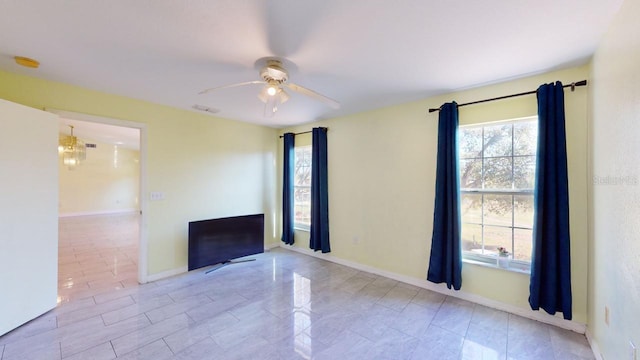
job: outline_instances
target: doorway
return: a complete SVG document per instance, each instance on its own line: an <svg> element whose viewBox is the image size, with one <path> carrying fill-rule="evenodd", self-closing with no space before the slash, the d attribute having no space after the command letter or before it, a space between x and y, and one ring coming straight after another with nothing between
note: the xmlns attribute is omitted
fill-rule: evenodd
<svg viewBox="0 0 640 360"><path fill-rule="evenodd" d="M136 286L127 272L138 271L134 279L136 283L147 283L147 269L146 204L145 194L146 174L146 124L52 109L44 109L60 116L60 134L70 135L71 125L76 137L87 145L85 162L70 168L60 166L60 201L59 205L60 225L61 246L72 246L61 250L61 261L71 261L73 256L74 264L65 268L60 287L78 286L78 291L61 291L76 298L87 294L93 296L100 291L108 291L119 286ZM136 182L132 184L132 166L137 171ZM81 171L90 184L80 184ZM102 241L86 237L103 237ZM71 300L59 298L59 302ZM111 277L106 270L113 272ZM135 263L134 270L130 261ZM81 280L76 284L75 279ZM134 256L136 261L131 261Z"/></svg>

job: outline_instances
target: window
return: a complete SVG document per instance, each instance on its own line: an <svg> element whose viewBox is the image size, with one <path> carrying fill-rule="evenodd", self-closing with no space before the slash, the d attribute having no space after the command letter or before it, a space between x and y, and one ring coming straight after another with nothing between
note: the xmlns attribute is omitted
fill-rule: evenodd
<svg viewBox="0 0 640 360"><path fill-rule="evenodd" d="M294 185L294 227L297 229L310 230L310 217L311 202L310 198L311 182L311 146L295 147L295 162Z"/></svg>
<svg viewBox="0 0 640 360"><path fill-rule="evenodd" d="M537 116L514 121L459 127L459 145L462 228L461 234L463 257L467 260L495 264L499 246L506 248L512 256L512 268L528 271L531 259L533 218L534 208L533 204L537 142Z"/></svg>

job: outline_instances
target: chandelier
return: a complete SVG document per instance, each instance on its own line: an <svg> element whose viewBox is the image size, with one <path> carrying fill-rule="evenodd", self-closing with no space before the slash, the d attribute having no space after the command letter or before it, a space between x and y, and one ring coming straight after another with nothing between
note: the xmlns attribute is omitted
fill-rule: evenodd
<svg viewBox="0 0 640 360"><path fill-rule="evenodd" d="M69 125L70 129L70 136L62 135L60 136L58 150L59 153L62 157L63 165L67 166L71 170L73 169L83 161L86 159L86 145L75 136L74 137L73 133L74 126Z"/></svg>

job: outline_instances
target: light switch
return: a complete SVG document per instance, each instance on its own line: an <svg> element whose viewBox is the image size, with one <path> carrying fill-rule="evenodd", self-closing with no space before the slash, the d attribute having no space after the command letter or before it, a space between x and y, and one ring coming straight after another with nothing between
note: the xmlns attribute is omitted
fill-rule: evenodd
<svg viewBox="0 0 640 360"><path fill-rule="evenodd" d="M164 200L165 196L163 192L150 192L150 199L151 201L155 201Z"/></svg>

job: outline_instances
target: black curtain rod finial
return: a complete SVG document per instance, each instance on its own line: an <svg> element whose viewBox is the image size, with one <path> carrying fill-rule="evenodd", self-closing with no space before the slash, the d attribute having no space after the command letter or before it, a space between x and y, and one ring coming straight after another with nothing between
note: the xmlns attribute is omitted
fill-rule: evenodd
<svg viewBox="0 0 640 360"><path fill-rule="evenodd" d="M587 85L587 80L583 80L581 81L575 82L570 84L571 90L573 92L574 92L576 87L580 86L584 86Z"/></svg>

